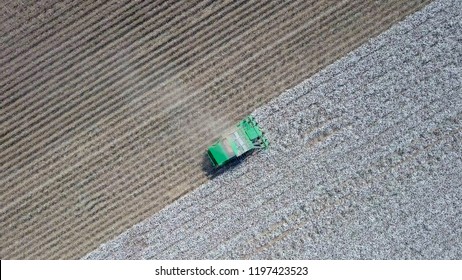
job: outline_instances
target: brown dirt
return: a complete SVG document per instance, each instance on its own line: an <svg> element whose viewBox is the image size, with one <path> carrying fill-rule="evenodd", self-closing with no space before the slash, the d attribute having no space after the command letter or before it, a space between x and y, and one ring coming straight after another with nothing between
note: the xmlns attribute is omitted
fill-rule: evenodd
<svg viewBox="0 0 462 280"><path fill-rule="evenodd" d="M203 151L218 133L272 98L310 76L430 1L353 1L231 2L148 2L127 0L115 3L98 1L36 2L26 7L11 1L1 7L0 92L0 159L2 167L0 175L0 255L1 259L22 258L78 258L132 225L151 215L208 179L202 168Z"/></svg>

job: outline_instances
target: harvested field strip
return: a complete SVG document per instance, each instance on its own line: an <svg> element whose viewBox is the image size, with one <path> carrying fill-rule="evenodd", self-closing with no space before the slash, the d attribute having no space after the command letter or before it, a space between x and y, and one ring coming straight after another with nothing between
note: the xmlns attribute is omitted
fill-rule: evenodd
<svg viewBox="0 0 462 280"><path fill-rule="evenodd" d="M373 258L378 256L392 258L439 258L443 257L460 258L460 196L460 151L462 128L460 62L462 48L457 42L461 35L459 1L442 0L383 35L257 111L255 116L268 131L273 144L271 149L246 159L244 164L230 170L95 251L88 257L95 258L284 258L352 258ZM362 242L377 232L384 241L378 248ZM357 245L336 255L340 246L351 246L352 241ZM359 220L357 216L361 211L366 216ZM422 229L422 220L431 227ZM394 206L396 196L403 196ZM368 220L369 215L374 215L376 220ZM365 250L358 255L357 247ZM354 234L364 232L359 239Z"/></svg>
<svg viewBox="0 0 462 280"><path fill-rule="evenodd" d="M104 102L103 105L106 105ZM89 105L87 104L82 104L85 105ZM81 107L82 107L82 105L78 106ZM100 106L96 107L99 108L100 108ZM90 101L94 101L96 100L92 100ZM78 105L77 103L76 105ZM78 107L77 109L79 109ZM61 116L61 118L62 118L62 117Z"/></svg>
<svg viewBox="0 0 462 280"><path fill-rule="evenodd" d="M97 18L90 12L80 19L69 19L62 28L36 39L37 46L11 53L14 59L6 59L5 70L12 74L2 86L9 91L2 94L1 155L2 172L1 221L19 221L5 224L0 238L2 256L42 258L72 258L80 255L156 211L208 179L202 168L202 153L208 141L245 114L343 55L406 15L424 6L428 1L390 1L380 4L370 1L307 2L301 1L283 5L277 2L241 5L233 2L208 6L203 3L189 7L143 3L99 8ZM74 41L66 43L66 35ZM10 240L24 240L16 244Z"/></svg>

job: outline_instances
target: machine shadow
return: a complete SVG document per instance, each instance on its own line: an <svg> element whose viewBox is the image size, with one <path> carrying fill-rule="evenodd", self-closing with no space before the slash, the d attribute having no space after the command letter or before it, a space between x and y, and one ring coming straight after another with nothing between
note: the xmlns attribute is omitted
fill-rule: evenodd
<svg viewBox="0 0 462 280"><path fill-rule="evenodd" d="M243 158L235 158L226 163L226 165L219 167L214 167L206 153L205 151L202 157L202 170L206 175L209 180L210 180L228 171L233 169L239 165L243 162Z"/></svg>

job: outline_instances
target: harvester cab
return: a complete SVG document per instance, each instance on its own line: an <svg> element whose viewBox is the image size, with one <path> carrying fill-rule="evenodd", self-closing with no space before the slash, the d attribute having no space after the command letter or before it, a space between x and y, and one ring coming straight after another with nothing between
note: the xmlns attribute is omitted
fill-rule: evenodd
<svg viewBox="0 0 462 280"><path fill-rule="evenodd" d="M222 166L233 159L237 158L251 151L258 149L264 149L268 147L269 143L264 134L252 116L248 116L231 129L227 131L212 145L207 149L207 154L213 166L218 167Z"/></svg>

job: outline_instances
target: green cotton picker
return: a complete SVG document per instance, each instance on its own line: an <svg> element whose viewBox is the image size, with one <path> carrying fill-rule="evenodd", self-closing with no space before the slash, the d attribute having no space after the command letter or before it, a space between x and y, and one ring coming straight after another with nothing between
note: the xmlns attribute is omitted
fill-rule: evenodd
<svg viewBox="0 0 462 280"><path fill-rule="evenodd" d="M211 162L214 167L221 167L233 159L237 158L251 151L258 149L264 149L268 147L269 143L264 134L252 116L248 116L237 124L236 126L229 130L219 139L212 145L208 148L207 153Z"/></svg>

